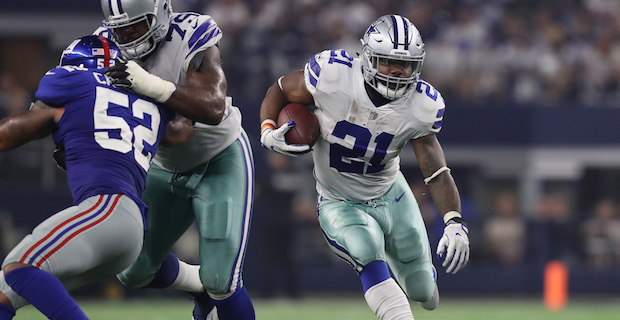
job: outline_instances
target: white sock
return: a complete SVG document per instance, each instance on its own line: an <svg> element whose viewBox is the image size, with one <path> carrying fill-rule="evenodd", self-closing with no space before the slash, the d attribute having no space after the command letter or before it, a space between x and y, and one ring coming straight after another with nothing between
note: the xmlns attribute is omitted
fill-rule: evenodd
<svg viewBox="0 0 620 320"><path fill-rule="evenodd" d="M174 289L179 289L188 292L200 292L205 291L200 279L199 273L200 265L191 265L179 260L179 270L176 280L167 288Z"/></svg>
<svg viewBox="0 0 620 320"><path fill-rule="evenodd" d="M369 288L364 295L368 305L375 314L380 320L414 320L408 300L405 294L393 278L390 278Z"/></svg>

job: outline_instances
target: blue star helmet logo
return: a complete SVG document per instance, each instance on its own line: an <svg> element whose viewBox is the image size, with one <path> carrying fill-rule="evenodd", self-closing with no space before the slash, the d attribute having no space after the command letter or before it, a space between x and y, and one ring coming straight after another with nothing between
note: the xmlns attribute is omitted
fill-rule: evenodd
<svg viewBox="0 0 620 320"><path fill-rule="evenodd" d="M367 36L373 33L379 33L376 29L374 24L372 25L368 28L368 29L366 33L366 37Z"/></svg>

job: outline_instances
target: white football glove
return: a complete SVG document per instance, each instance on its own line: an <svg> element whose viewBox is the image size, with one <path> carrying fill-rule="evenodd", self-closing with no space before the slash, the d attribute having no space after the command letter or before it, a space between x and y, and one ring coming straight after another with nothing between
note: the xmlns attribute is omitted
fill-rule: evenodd
<svg viewBox="0 0 620 320"><path fill-rule="evenodd" d="M159 77L152 74L143 69L140 65L133 61L130 61L125 63L119 63L107 69L105 73L109 78L110 76L113 85L117 87L128 88L139 94L153 99L162 103L168 100L172 94L176 89L176 87L172 82L164 80Z"/></svg>
<svg viewBox="0 0 620 320"><path fill-rule="evenodd" d="M294 157L310 152L312 150L309 145L290 145L286 143L284 135L288 131L295 126L295 122L291 120L275 130L269 126L265 126L261 132L260 138L260 142L262 146L283 155Z"/></svg>
<svg viewBox="0 0 620 320"><path fill-rule="evenodd" d="M469 259L470 252L468 234L468 228L463 224L450 219L445 227L443 235L438 244L437 251L437 255L439 259L444 259L442 266L447 268L445 272L455 274L466 265Z"/></svg>

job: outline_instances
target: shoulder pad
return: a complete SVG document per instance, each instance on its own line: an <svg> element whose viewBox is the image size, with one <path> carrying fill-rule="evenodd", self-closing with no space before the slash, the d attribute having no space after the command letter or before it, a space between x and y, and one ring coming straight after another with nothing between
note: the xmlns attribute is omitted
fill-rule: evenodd
<svg viewBox="0 0 620 320"><path fill-rule="evenodd" d="M348 55L346 51L342 49L336 50L326 50L311 57L309 61L305 66L304 71L304 77L306 84L306 86L311 93L315 92L320 82L324 84L330 84L346 80L342 77L347 77L353 65L353 58ZM321 86L324 88L327 86Z"/></svg>
<svg viewBox="0 0 620 320"><path fill-rule="evenodd" d="M416 117L423 122L431 124L430 131L436 133L440 131L442 127L443 116L445 109L445 102L439 91L435 89L432 85L420 78L417 83L413 93L416 103L416 108L413 109Z"/></svg>
<svg viewBox="0 0 620 320"><path fill-rule="evenodd" d="M185 50L187 50L185 57L187 58L194 55L197 52L202 51L209 47L213 46L218 43L222 36L222 33L216 22L209 15L202 15L195 13L188 12L184 13L174 13L172 19L171 27L173 30L169 31L168 37L175 36L173 33L178 33L182 40L186 45Z"/></svg>

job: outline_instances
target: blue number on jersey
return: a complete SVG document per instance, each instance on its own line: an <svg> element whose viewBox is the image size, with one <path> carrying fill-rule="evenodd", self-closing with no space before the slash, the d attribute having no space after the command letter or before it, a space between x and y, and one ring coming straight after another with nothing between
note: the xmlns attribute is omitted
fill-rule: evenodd
<svg viewBox="0 0 620 320"><path fill-rule="evenodd" d="M419 94L423 92L422 87L422 85L426 86L425 93L426 91L426 95L435 101L437 101L438 93L439 92L428 83L421 80L418 80L416 88L416 90ZM431 90L432 88L433 92L431 94Z"/></svg>
<svg viewBox="0 0 620 320"><path fill-rule="evenodd" d="M199 16L198 14L192 13L186 13L178 15L174 18L170 24L169 31L166 37L166 41L171 41L173 36L173 31L176 31L182 39L184 39L186 32L186 30L182 30L178 23L180 23L186 20L186 19Z"/></svg>
<svg viewBox="0 0 620 320"><path fill-rule="evenodd" d="M186 42L190 51L188 55L201 48L207 42L221 33L221 31L218 26L212 27L215 23L214 19L210 19L198 26L197 24L199 19L196 19L195 23L191 27L191 32L190 30L191 38ZM172 41L173 31L179 34L179 35L184 40L187 30L182 30L178 23L183 22L189 18L195 18L199 17L199 14L193 13L185 13L177 16L171 21L173 21L170 25L170 29L166 37L166 41ZM209 34L205 33L210 30Z"/></svg>
<svg viewBox="0 0 620 320"><path fill-rule="evenodd" d="M355 138L354 147L350 149L335 143L330 144L330 166L341 172L347 172L359 174L364 174L365 163L362 159L367 151L372 135L369 129L343 120L337 123L332 134L338 138L345 139L347 135ZM394 136L388 133L383 132L376 137L374 141L376 144L375 151L366 170L366 173L376 173L381 171L385 167L381 163L387 154L387 150ZM343 158L347 158L349 162L345 162Z"/></svg>
<svg viewBox="0 0 620 320"><path fill-rule="evenodd" d="M158 142L161 114L156 104L143 99L137 99L131 104L129 94L98 86L96 90L96 98L93 112L94 122L94 139L102 148L123 153L133 152L134 159L144 170L148 172L154 149ZM118 107L123 111L115 115L110 111ZM135 122L139 123L134 128L129 124Z"/></svg>
<svg viewBox="0 0 620 320"><path fill-rule="evenodd" d="M182 39L184 39L186 32L186 30L182 30L180 26L176 23L180 23L187 19L187 18L194 17L198 16L198 14L188 13L184 13L186 14L181 14L174 18L170 24L169 31L166 37L166 41L172 41L173 33L173 31L176 31Z"/></svg>
<svg viewBox="0 0 620 320"><path fill-rule="evenodd" d="M350 68L352 67L352 63L349 61L353 61L353 58L348 55L345 50L331 50L330 54L330 58L328 62L329 64L333 64L334 62L342 64L347 66Z"/></svg>

